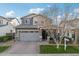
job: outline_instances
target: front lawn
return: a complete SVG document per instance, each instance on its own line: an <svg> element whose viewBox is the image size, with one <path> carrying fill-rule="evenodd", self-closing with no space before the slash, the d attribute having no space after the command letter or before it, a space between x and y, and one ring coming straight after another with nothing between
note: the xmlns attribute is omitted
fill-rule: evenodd
<svg viewBox="0 0 79 59"><path fill-rule="evenodd" d="M79 53L79 48L77 47L71 46L67 46L67 50L65 52L64 47L65 46L61 46L57 49L55 45L40 45L40 53L43 54L49 54L62 53Z"/></svg>
<svg viewBox="0 0 79 59"><path fill-rule="evenodd" d="M8 46L0 46L0 53L1 53L8 49L10 47Z"/></svg>

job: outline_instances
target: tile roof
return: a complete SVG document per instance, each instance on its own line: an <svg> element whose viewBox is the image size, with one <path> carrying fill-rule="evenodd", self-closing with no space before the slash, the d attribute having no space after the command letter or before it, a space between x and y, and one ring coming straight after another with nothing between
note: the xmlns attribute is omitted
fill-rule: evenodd
<svg viewBox="0 0 79 59"><path fill-rule="evenodd" d="M16 26L16 28L39 28L37 26L33 25L21 25L23 24Z"/></svg>

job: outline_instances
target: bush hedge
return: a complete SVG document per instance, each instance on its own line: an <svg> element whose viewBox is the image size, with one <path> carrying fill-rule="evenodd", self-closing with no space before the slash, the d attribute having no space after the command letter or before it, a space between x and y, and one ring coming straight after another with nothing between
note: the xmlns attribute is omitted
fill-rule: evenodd
<svg viewBox="0 0 79 59"><path fill-rule="evenodd" d="M0 36L0 42L5 42L11 40L12 40L12 36Z"/></svg>

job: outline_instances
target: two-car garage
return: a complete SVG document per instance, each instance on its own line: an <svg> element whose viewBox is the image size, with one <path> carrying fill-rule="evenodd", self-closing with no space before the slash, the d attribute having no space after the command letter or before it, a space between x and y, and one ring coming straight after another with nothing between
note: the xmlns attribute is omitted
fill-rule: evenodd
<svg viewBox="0 0 79 59"><path fill-rule="evenodd" d="M27 32L23 31L25 32L20 32L20 41L40 41L39 37L39 33L36 31L29 31Z"/></svg>
<svg viewBox="0 0 79 59"><path fill-rule="evenodd" d="M23 41L40 41L40 36L38 27L36 26L29 25L28 27L27 25L23 26L25 25L21 26L23 25L19 26L16 28L16 33L17 31L16 36L17 37L16 40Z"/></svg>

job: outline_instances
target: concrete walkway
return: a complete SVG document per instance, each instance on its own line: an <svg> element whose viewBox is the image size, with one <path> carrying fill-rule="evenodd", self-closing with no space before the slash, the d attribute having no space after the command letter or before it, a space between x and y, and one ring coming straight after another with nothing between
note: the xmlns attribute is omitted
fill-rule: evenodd
<svg viewBox="0 0 79 59"><path fill-rule="evenodd" d="M0 42L0 46L10 46L14 45L15 42L12 40L10 41L4 42Z"/></svg>
<svg viewBox="0 0 79 59"><path fill-rule="evenodd" d="M20 42L15 42L15 44L13 46L3 53L4 54L39 54L39 42L22 42L18 41Z"/></svg>

